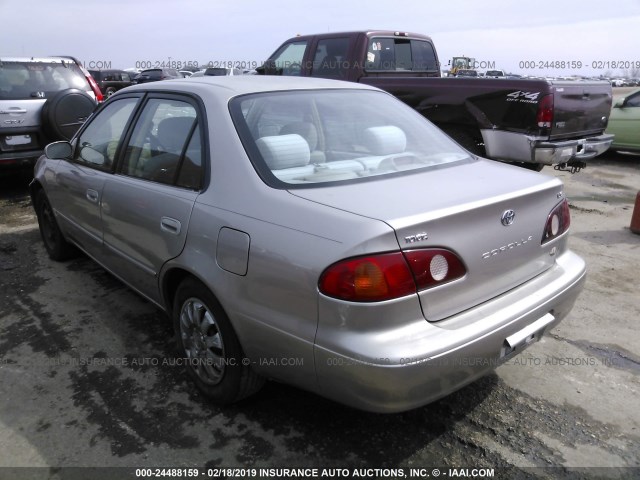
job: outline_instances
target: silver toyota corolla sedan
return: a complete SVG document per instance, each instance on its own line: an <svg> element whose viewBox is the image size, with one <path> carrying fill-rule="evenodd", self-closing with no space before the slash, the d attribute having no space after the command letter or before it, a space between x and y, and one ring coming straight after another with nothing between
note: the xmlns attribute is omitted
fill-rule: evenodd
<svg viewBox="0 0 640 480"><path fill-rule="evenodd" d="M256 392L267 378L289 383L361 409L386 413L411 409L443 397L487 373L538 339L569 313L585 279L585 262L567 248L570 212L560 180L471 155L412 109L386 93L370 87L327 80L245 76L196 78L139 85L116 92L86 123L71 141L50 144L37 164L31 192L45 246L52 260L63 260L79 249L172 317L187 371L202 391L219 404L231 403Z"/></svg>

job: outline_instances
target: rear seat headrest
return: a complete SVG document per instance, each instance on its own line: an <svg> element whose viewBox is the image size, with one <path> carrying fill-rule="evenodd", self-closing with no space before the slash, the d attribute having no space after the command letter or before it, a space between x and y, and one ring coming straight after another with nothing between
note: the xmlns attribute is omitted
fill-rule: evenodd
<svg viewBox="0 0 640 480"><path fill-rule="evenodd" d="M296 122L283 126L279 133L280 135L293 134L297 134L302 136L308 143L311 151L316 150L318 143L318 137L317 130L313 123L307 122Z"/></svg>
<svg viewBox="0 0 640 480"><path fill-rule="evenodd" d="M272 170L276 170L304 166L310 163L310 150L309 145L303 137L297 134L290 134L286 135L279 135L259 138L256 142L258 148L268 167Z"/></svg>
<svg viewBox="0 0 640 480"><path fill-rule="evenodd" d="M404 152L406 148L406 135L399 127L390 125L388 126L380 126L367 128L364 133L364 137L365 145L373 155L387 155Z"/></svg>

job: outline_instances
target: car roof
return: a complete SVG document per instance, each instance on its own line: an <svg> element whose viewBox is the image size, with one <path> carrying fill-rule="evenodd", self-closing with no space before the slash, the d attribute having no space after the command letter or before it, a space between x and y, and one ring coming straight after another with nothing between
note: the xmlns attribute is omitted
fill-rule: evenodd
<svg viewBox="0 0 640 480"><path fill-rule="evenodd" d="M62 63L62 62L69 63L75 63L70 57L50 56L46 56L42 57L0 57L0 62L33 62Z"/></svg>
<svg viewBox="0 0 640 480"><path fill-rule="evenodd" d="M194 77L141 84L126 88L127 93L139 90L160 90L199 91L206 89L216 93L221 97L231 97L245 94L278 91L320 89L338 89L377 90L377 88L366 85L350 82L317 78L310 78L251 75L240 75L236 76L212 76Z"/></svg>
<svg viewBox="0 0 640 480"><path fill-rule="evenodd" d="M368 30L334 32L326 32L322 33L299 35L293 38L296 40L306 40L317 37L319 39L345 37L353 37L362 34L366 35L369 37L393 37L401 39L404 38L410 38L427 40L432 41L431 37L422 34L404 31L396 31L386 30L368 29Z"/></svg>

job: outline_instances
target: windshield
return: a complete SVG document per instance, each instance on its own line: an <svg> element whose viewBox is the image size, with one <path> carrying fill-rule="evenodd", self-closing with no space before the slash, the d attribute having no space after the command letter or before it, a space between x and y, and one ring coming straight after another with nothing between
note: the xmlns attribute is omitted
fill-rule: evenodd
<svg viewBox="0 0 640 480"><path fill-rule="evenodd" d="M279 188L305 187L347 181L364 181L368 179L426 169L470 159L468 154L433 125L413 110L386 93L360 90L312 90L304 91L262 93L238 97L232 100L230 106L233 119L242 141L256 169L265 182Z"/></svg>
<svg viewBox="0 0 640 480"><path fill-rule="evenodd" d="M0 62L0 99L14 99L47 98L59 91L73 88L88 91L90 88L82 72L74 65L67 63L27 62Z"/></svg>

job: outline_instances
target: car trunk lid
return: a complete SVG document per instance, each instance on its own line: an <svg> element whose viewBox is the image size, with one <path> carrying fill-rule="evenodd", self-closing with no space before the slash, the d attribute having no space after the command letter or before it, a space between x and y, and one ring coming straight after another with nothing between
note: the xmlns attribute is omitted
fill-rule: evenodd
<svg viewBox="0 0 640 480"><path fill-rule="evenodd" d="M465 277L418 293L425 318L430 321L437 321L477 305L522 284L549 268L555 259L549 254L551 247L542 248L541 241L548 214L560 200L563 185L558 180L514 167L484 160L480 160L466 164L453 165L435 170L347 185L320 188L291 190L292 194L319 203L385 222L393 228L400 248L405 251L421 248L442 248L450 250L459 256L466 268ZM503 215L510 210L515 213L512 225L505 225L502 221Z"/></svg>

